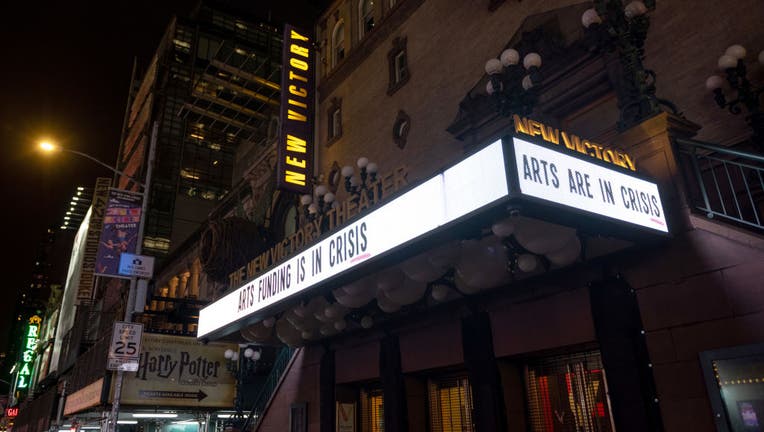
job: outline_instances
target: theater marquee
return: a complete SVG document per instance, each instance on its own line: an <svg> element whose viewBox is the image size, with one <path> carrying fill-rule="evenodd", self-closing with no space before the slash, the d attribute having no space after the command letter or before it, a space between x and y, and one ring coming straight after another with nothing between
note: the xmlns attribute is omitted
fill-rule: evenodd
<svg viewBox="0 0 764 432"><path fill-rule="evenodd" d="M611 231L621 234L626 238L646 238L643 233L663 235L668 232L662 201L656 183L643 179L635 172L635 161L628 154L547 127L537 122L528 121L517 133L524 138L512 137L488 145L431 178L422 182L386 203L317 238L315 243L266 270L217 301L201 310L197 337L206 339L223 336L243 325L274 313L275 308L309 289L323 285L362 266L371 266L386 257L427 241L475 216L491 211L504 215L508 206L517 207L530 216L572 226L593 225L604 233Z"/></svg>
<svg viewBox="0 0 764 432"><path fill-rule="evenodd" d="M313 171L314 131L314 50L312 38L304 31L287 24L284 30L284 36L280 109L280 122L281 128L278 149L277 174L277 185L279 189L302 193L310 193L312 188L311 181Z"/></svg>

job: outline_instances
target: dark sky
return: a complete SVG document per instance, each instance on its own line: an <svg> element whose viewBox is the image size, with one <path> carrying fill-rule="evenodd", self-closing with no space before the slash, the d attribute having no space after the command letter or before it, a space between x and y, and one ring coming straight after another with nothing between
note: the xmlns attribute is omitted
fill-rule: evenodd
<svg viewBox="0 0 764 432"><path fill-rule="evenodd" d="M55 139L63 146L89 154L111 165L115 163L133 61L137 57L139 69L145 68L172 16L188 14L195 4L193 0L114 0L101 2L23 1L4 2L0 9L0 149L0 184L2 188L1 235L4 242L2 253L2 297L0 301L0 352L3 351L17 291L30 280L37 245L46 228L61 221L72 192L78 184L92 187L97 176L112 176L109 171L86 159L70 154L60 154L55 158L45 157L33 150L37 140L45 136Z"/></svg>

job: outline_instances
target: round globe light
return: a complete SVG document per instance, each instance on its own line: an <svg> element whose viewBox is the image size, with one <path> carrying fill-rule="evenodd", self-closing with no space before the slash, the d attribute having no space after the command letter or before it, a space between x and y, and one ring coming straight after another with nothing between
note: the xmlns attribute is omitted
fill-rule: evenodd
<svg viewBox="0 0 764 432"><path fill-rule="evenodd" d="M445 300L448 296L450 289L447 285L437 284L432 289L431 295L434 300L441 302Z"/></svg>
<svg viewBox="0 0 764 432"><path fill-rule="evenodd" d="M531 89L534 85L530 76L531 75L526 75L522 80L521 84L522 84L523 89L527 91L527 90Z"/></svg>
<svg viewBox="0 0 764 432"><path fill-rule="evenodd" d="M624 9L624 13L627 18L632 18L643 15L647 12L647 8L645 4L641 1L635 0L626 5Z"/></svg>
<svg viewBox="0 0 764 432"><path fill-rule="evenodd" d="M229 360L231 360L233 357L234 351L230 349L226 349L224 353L224 357Z"/></svg>
<svg viewBox="0 0 764 432"><path fill-rule="evenodd" d="M723 54L718 60L717 64L720 69L724 70L736 67L738 62L738 58L727 54Z"/></svg>
<svg viewBox="0 0 764 432"><path fill-rule="evenodd" d="M372 317L368 316L364 316L361 320L360 323L362 328L367 329L371 328L372 327L374 322Z"/></svg>
<svg viewBox="0 0 764 432"><path fill-rule="evenodd" d="M354 171L353 167L348 165L342 167L341 173L343 177L349 177L353 175Z"/></svg>
<svg viewBox="0 0 764 432"><path fill-rule="evenodd" d="M736 44L729 46L725 51L725 55L728 55L736 58L737 59L743 59L746 55L746 50L743 46L738 44Z"/></svg>
<svg viewBox="0 0 764 432"><path fill-rule="evenodd" d="M518 64L520 56L517 50L510 48L502 52L500 59L502 65L506 67L508 66Z"/></svg>
<svg viewBox="0 0 764 432"><path fill-rule="evenodd" d="M244 357L249 359L253 357L255 351L254 350L250 348L246 348L244 352Z"/></svg>
<svg viewBox="0 0 764 432"><path fill-rule="evenodd" d="M523 60L523 65L525 69L529 69L532 67L541 67L542 63L541 56L537 53L533 52L526 55Z"/></svg>
<svg viewBox="0 0 764 432"><path fill-rule="evenodd" d="M301 196L300 201L302 205L307 205L311 203L312 201L312 196L307 194L305 194Z"/></svg>
<svg viewBox="0 0 764 432"><path fill-rule="evenodd" d="M493 58L487 61L485 65L485 70L488 75L492 75L499 74L502 70L502 64L500 60Z"/></svg>
<svg viewBox="0 0 764 432"><path fill-rule="evenodd" d="M715 90L722 87L724 82L723 78L717 75L713 75L709 77L708 77L705 83L706 88L709 90Z"/></svg>
<svg viewBox="0 0 764 432"><path fill-rule="evenodd" d="M590 8L583 13L581 18L582 24L585 28L589 28L593 24L599 24L603 21L594 8Z"/></svg>

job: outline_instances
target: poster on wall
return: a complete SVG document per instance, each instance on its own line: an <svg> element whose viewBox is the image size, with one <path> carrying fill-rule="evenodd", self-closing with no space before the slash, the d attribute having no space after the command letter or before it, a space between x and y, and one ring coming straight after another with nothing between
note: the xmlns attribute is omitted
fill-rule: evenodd
<svg viewBox="0 0 764 432"><path fill-rule="evenodd" d="M356 426L355 409L355 403L337 403L336 422L336 432L356 432L355 424Z"/></svg>
<svg viewBox="0 0 764 432"><path fill-rule="evenodd" d="M223 408L230 407L235 396L235 379L227 370L224 354L227 349L238 350L238 344L217 343L201 344L195 338L147 333L143 333L137 372L125 373L120 403L128 405L175 406L198 407L214 407Z"/></svg>
<svg viewBox="0 0 764 432"><path fill-rule="evenodd" d="M126 277L119 274L120 255L124 253L135 253L136 250L142 203L142 194L134 192L111 188L108 201L104 215L96 262L96 274L113 277Z"/></svg>

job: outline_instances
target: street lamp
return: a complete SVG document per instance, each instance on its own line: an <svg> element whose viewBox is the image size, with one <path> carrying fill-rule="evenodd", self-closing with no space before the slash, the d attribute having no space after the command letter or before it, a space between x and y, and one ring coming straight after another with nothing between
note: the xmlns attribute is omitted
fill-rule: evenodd
<svg viewBox="0 0 764 432"><path fill-rule="evenodd" d="M226 360L226 370L233 376L236 381L236 394L234 404L235 415L231 416L229 422L233 425L236 423L241 423L244 419L243 410L242 405L244 401L243 394L244 382L249 380L255 373L257 369L257 364L262 355L262 349L256 346L240 345L239 350L225 349L224 356Z"/></svg>
<svg viewBox="0 0 764 432"><path fill-rule="evenodd" d="M594 0L594 7L582 13L581 22L585 29L585 37L591 51L595 52L616 53L620 63L621 84L616 89L620 109L619 130L624 130L651 116L660 112L659 101L655 94L656 90L654 72L644 67L644 46L650 22L648 12L654 10L656 0L633 0L624 6L622 0Z"/></svg>
<svg viewBox="0 0 764 432"><path fill-rule="evenodd" d="M715 101L720 108L727 108L731 114L737 115L742 113L741 105L748 111L746 119L753 132L752 140L764 154L764 109L762 105L761 96L764 91L764 86L755 86L749 79L745 62L746 50L743 46L736 44L728 47L725 52L718 60L717 64L719 69L726 73L726 82L729 88L727 97L724 91L725 78L717 75L710 76L706 81L706 87L713 92ZM764 49L758 55L758 62L764 66Z"/></svg>
<svg viewBox="0 0 764 432"><path fill-rule="evenodd" d="M46 153L66 152L81 156L90 160L100 165L121 176L128 178L139 185L145 191L147 185L142 182L110 165L107 164L92 156L82 152L62 147L48 140L40 141L38 145L41 150ZM150 164L147 173L147 184L149 179L148 172L151 168Z"/></svg>
<svg viewBox="0 0 764 432"><path fill-rule="evenodd" d="M520 53L513 48L508 48L502 52L499 59L491 58L485 64L485 70L489 79L486 85L486 92L493 97L496 102L498 111L503 117L515 114L523 116L530 114L536 102L538 96L534 87L541 83L541 75L539 70L542 63L542 58L538 53L532 52L527 53L521 60Z"/></svg>
<svg viewBox="0 0 764 432"><path fill-rule="evenodd" d="M156 147L158 128L158 123L154 122L152 129L145 178L145 182L140 181L118 169L101 161L94 157L82 152L61 147L49 141L43 141L39 143L39 148L43 151L49 153L62 151L81 156L94 162L120 176L127 177L141 188L142 203L135 254L140 255L142 251L143 237L148 201L149 187L151 183ZM110 432L115 432L119 411L124 370L119 369L117 375L114 390L114 400L112 406L112 410L107 429ZM128 296L124 318L124 322L132 322L138 277L132 276L130 282ZM70 204L74 206L80 199L74 196Z"/></svg>

